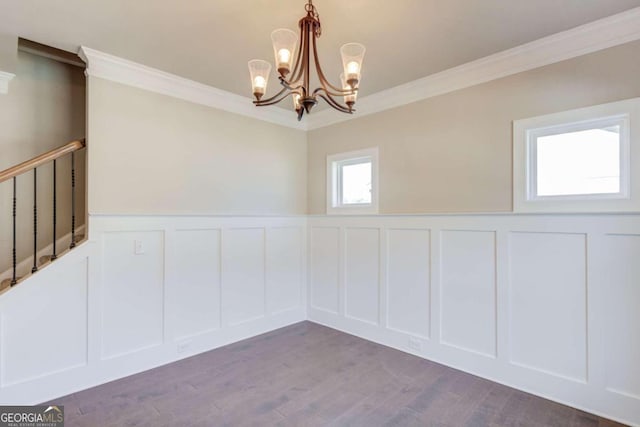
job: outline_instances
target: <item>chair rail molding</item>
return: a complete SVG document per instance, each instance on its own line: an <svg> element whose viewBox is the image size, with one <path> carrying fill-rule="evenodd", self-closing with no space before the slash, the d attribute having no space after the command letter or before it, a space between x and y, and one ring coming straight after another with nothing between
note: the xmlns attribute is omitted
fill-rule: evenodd
<svg viewBox="0 0 640 427"><path fill-rule="evenodd" d="M9 84L11 80L15 77L15 74L7 72L1 71L0 72L0 94L7 94L9 89Z"/></svg>

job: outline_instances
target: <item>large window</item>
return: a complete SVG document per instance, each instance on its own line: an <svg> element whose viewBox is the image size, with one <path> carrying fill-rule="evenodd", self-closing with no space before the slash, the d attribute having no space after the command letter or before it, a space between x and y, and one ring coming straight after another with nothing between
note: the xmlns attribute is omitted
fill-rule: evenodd
<svg viewBox="0 0 640 427"><path fill-rule="evenodd" d="M336 213L353 214L364 213L377 213L378 209L377 181L378 155L377 149L370 149L332 155L327 157L327 213Z"/></svg>
<svg viewBox="0 0 640 427"><path fill-rule="evenodd" d="M632 173L631 166L638 163L631 155L631 129L638 119L638 100L630 100L514 122L514 207L516 211L623 211L638 210L638 203L631 198Z"/></svg>

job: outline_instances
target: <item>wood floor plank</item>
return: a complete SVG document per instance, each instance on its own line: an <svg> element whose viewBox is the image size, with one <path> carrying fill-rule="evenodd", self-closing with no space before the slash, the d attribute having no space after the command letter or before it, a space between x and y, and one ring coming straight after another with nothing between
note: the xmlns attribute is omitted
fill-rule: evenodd
<svg viewBox="0 0 640 427"><path fill-rule="evenodd" d="M204 426L296 426L401 426L468 427L513 426L612 427L620 424L392 349L309 322L297 324L148 371L54 400L48 404L65 405L66 426Z"/></svg>

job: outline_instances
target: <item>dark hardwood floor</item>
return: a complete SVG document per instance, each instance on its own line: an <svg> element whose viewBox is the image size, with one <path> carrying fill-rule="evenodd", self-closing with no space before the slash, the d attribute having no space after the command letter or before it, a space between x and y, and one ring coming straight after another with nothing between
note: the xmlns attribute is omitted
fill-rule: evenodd
<svg viewBox="0 0 640 427"><path fill-rule="evenodd" d="M611 421L562 405L312 323L304 322L171 364L49 402L65 406L66 426L315 426L605 426L621 425Z"/></svg>

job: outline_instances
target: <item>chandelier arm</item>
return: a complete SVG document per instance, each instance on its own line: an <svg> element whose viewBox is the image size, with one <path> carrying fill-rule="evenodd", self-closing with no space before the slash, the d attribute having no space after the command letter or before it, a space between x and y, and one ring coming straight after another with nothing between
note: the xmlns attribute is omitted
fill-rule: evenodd
<svg viewBox="0 0 640 427"><path fill-rule="evenodd" d="M314 95L316 91L318 96L323 99L331 106L336 109L340 111L350 113L348 112L354 111L353 108L349 109L349 107L342 104L334 99L333 96L324 89L319 89L314 92ZM323 94L319 92L325 92Z"/></svg>
<svg viewBox="0 0 640 427"><path fill-rule="evenodd" d="M319 97L323 99L333 108L341 112L351 114L356 110L350 109L340 104L336 101L329 95L318 94Z"/></svg>
<svg viewBox="0 0 640 427"><path fill-rule="evenodd" d="M300 46L298 54L298 58L296 60L296 66L293 71L291 75L294 76L291 80L285 80L290 87L302 80L305 66L304 67L305 48L304 50L305 43L304 20L300 20L300 29L301 33L300 40Z"/></svg>
<svg viewBox="0 0 640 427"><path fill-rule="evenodd" d="M288 84L291 85L297 82L300 78L300 73L301 73L299 69L301 64L301 60L303 52L303 39L304 35L302 30L303 26L303 19L299 23L300 31L300 35L298 51L295 65L292 72L291 71L291 76L297 76L290 81L287 81Z"/></svg>
<svg viewBox="0 0 640 427"><path fill-rule="evenodd" d="M283 89L279 94L273 97L263 101L254 101L254 104L256 104L256 106L267 106L276 104L280 102L289 96L294 94L294 92L288 92L283 95L280 95L287 89Z"/></svg>
<svg viewBox="0 0 640 427"><path fill-rule="evenodd" d="M300 46L297 60L296 61L296 66L292 75L296 75L290 80L286 80L287 85L292 87L303 79L305 75L305 71L308 67L308 38L307 17L301 19L299 24L301 33L300 40ZM304 96L306 96L308 89L304 82L296 87L302 90Z"/></svg>
<svg viewBox="0 0 640 427"><path fill-rule="evenodd" d="M311 31L314 29L312 25L314 21L307 18L305 18L305 37L304 60L302 65L303 77L303 96L308 96L310 92L310 43Z"/></svg>
<svg viewBox="0 0 640 427"><path fill-rule="evenodd" d="M316 41L317 37L313 37L313 46L314 60L318 77L322 86L326 89L327 86L332 89L339 92L343 90L343 88L339 88L330 83L326 78L321 68L318 56L317 49L317 45Z"/></svg>
<svg viewBox="0 0 640 427"><path fill-rule="evenodd" d="M280 78L280 82L282 86L291 91L299 91L302 87L302 85L293 86L285 79L281 77Z"/></svg>
<svg viewBox="0 0 640 427"><path fill-rule="evenodd" d="M356 95L357 93L357 89L352 89L342 90L338 92L329 90L324 87L319 87L314 90L313 95L315 95L323 91L327 94L333 96L345 96Z"/></svg>
<svg viewBox="0 0 640 427"><path fill-rule="evenodd" d="M285 87L276 94L269 98L258 101L254 101L254 104L259 105L271 105L266 103L268 103L280 96L286 91L289 89Z"/></svg>

